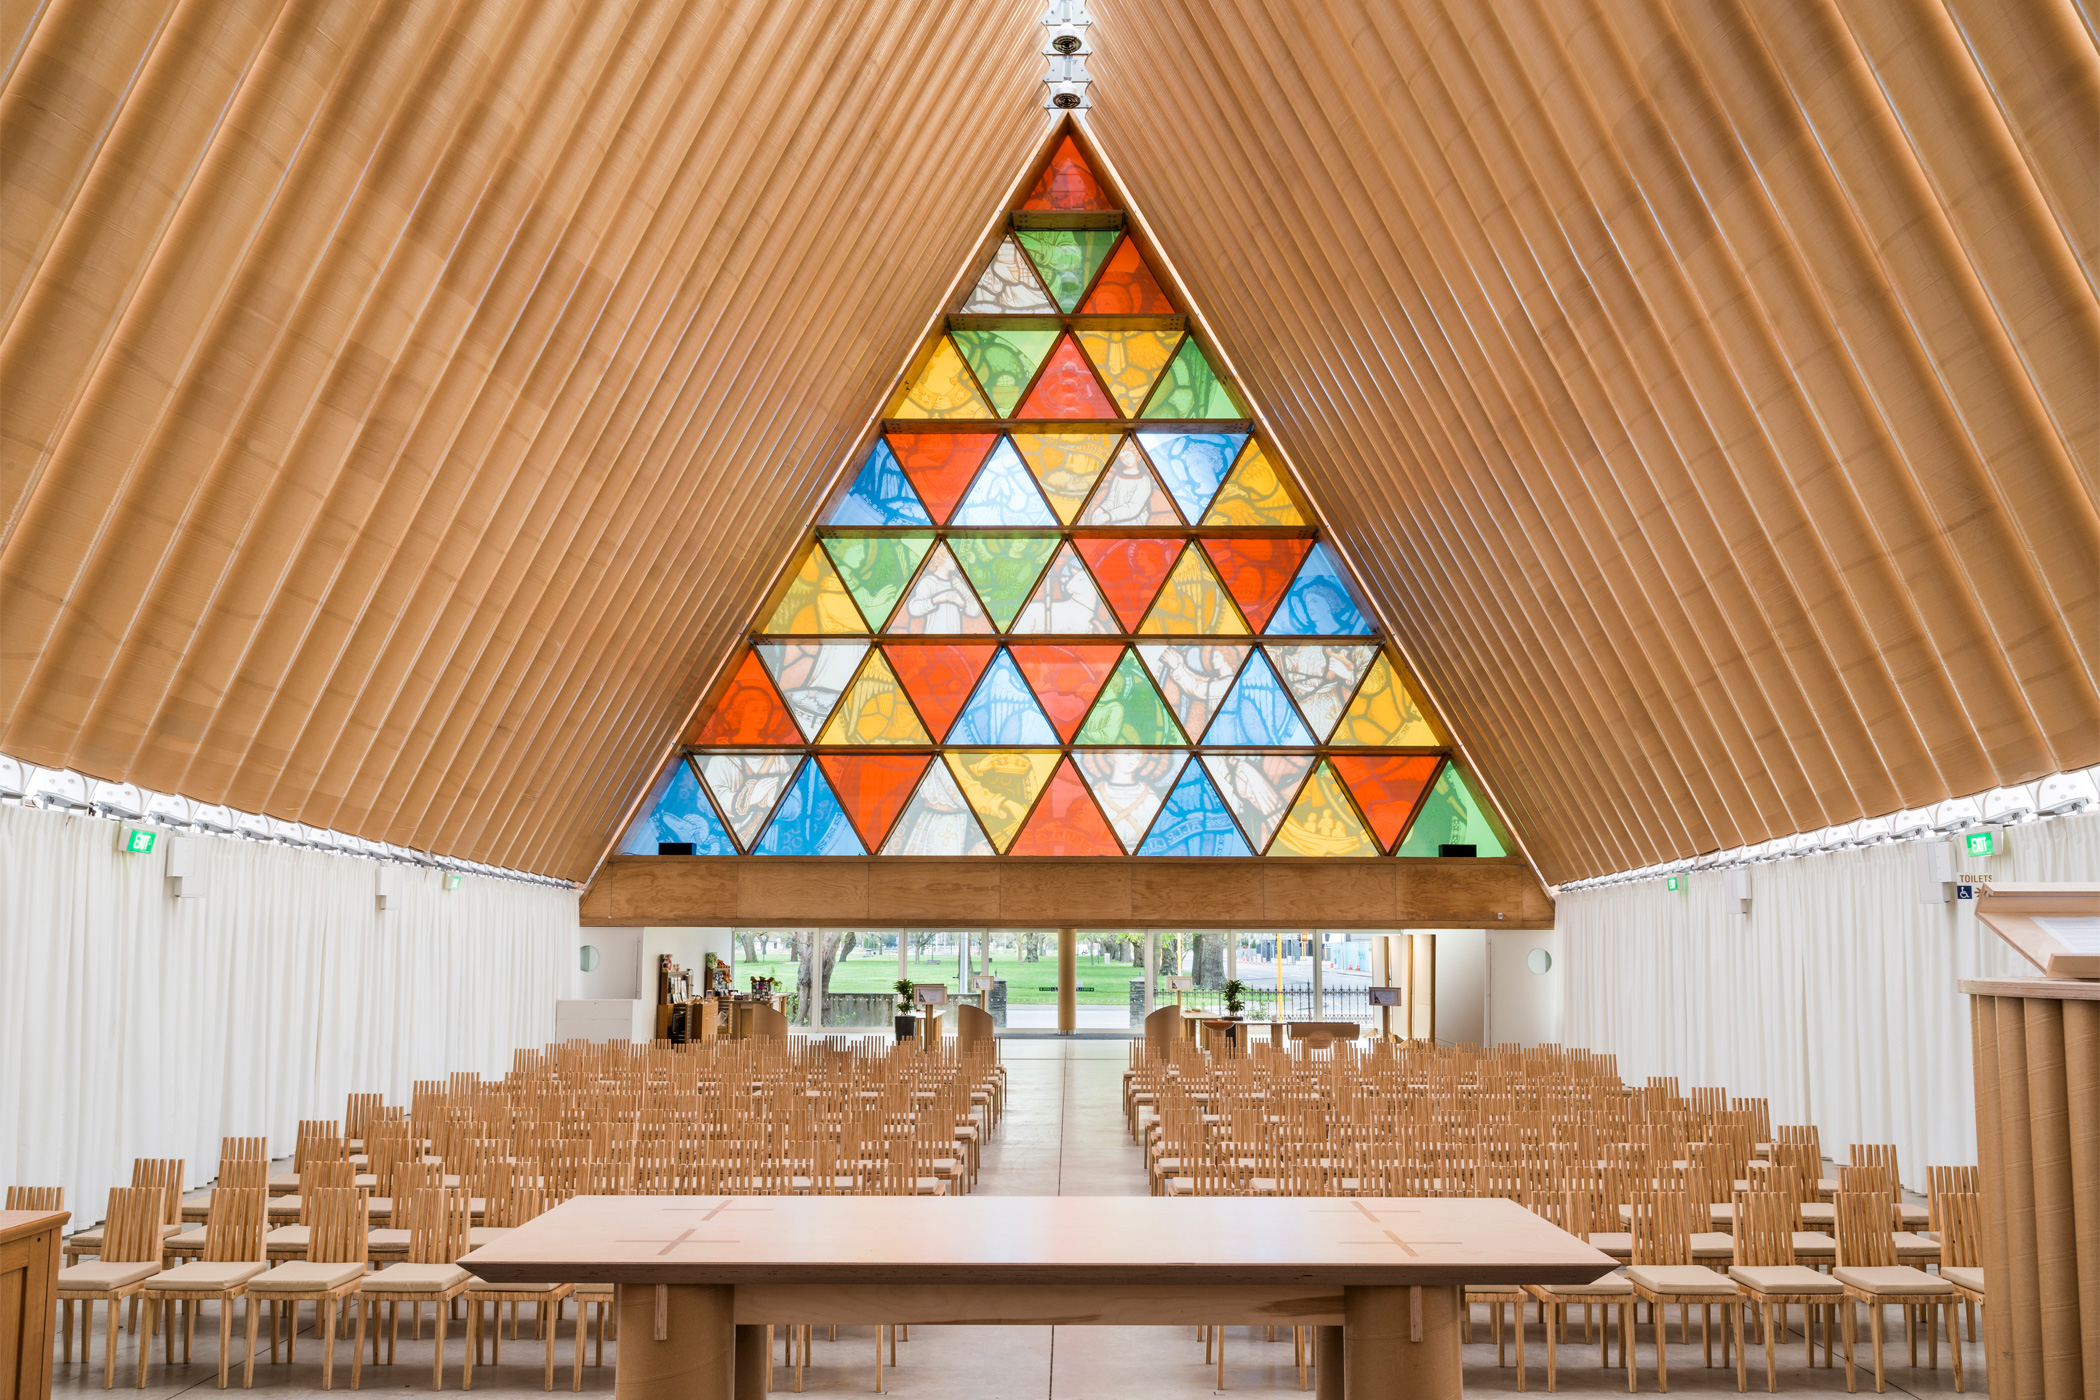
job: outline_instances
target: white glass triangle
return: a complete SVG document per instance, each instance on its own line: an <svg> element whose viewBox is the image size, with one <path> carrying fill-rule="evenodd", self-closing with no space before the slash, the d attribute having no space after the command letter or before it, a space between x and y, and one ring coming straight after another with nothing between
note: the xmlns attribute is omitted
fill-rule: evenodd
<svg viewBox="0 0 2100 1400"><path fill-rule="evenodd" d="M1072 755L1126 852L1134 852L1181 771L1187 754L1177 750L1080 750Z"/></svg>
<svg viewBox="0 0 2100 1400"><path fill-rule="evenodd" d="M931 765L880 851L883 856L989 856L995 852L946 765L937 761Z"/></svg>
<svg viewBox="0 0 2100 1400"><path fill-rule="evenodd" d="M1095 635L1117 635L1120 629L1115 615L1069 541L1062 545L1035 591L1016 618L1011 631L1016 634Z"/></svg>
<svg viewBox="0 0 2100 1400"><path fill-rule="evenodd" d="M787 704L806 740L815 740L867 650L868 643L861 641L821 642L757 643L755 648Z"/></svg>
<svg viewBox="0 0 2100 1400"><path fill-rule="evenodd" d="M1264 648L1318 741L1324 743L1330 736L1366 670L1379 653L1375 645L1311 644L1268 645Z"/></svg>
<svg viewBox="0 0 2100 1400"><path fill-rule="evenodd" d="M889 621L888 632L925 635L990 634L995 630L960 566L944 542L933 549L917 580Z"/></svg>
<svg viewBox="0 0 2100 1400"><path fill-rule="evenodd" d="M1043 290L1025 256L1014 239L1009 236L1003 238L991 261L961 311L967 314L1010 314L1033 313L1056 314L1058 309Z"/></svg>
<svg viewBox="0 0 2100 1400"><path fill-rule="evenodd" d="M761 826L774 809L784 786L800 759L799 753L763 752L717 752L706 755L700 762L702 776L741 848L748 851Z"/></svg>
<svg viewBox="0 0 2100 1400"><path fill-rule="evenodd" d="M1290 810L1292 800L1315 761L1312 754L1269 754L1265 755L1207 754L1202 761L1256 853L1263 851Z"/></svg>

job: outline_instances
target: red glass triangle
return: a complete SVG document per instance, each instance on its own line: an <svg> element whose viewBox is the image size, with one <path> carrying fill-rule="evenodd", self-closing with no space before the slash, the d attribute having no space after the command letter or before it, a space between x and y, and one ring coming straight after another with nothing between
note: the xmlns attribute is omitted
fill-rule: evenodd
<svg viewBox="0 0 2100 1400"><path fill-rule="evenodd" d="M822 753L817 757L839 801L870 852L877 849L932 758L924 754L883 754L871 755Z"/></svg>
<svg viewBox="0 0 2100 1400"><path fill-rule="evenodd" d="M1133 241L1126 236L1118 245L1081 309L1080 314L1171 314L1176 310L1171 300L1160 286Z"/></svg>
<svg viewBox="0 0 2100 1400"><path fill-rule="evenodd" d="M991 433L897 433L887 437L892 450L932 515L936 525L945 523L999 436Z"/></svg>
<svg viewBox="0 0 2100 1400"><path fill-rule="evenodd" d="M747 652L709 717L695 727L686 742L696 745L755 745L800 744L804 740L755 652Z"/></svg>
<svg viewBox="0 0 2100 1400"><path fill-rule="evenodd" d="M891 667L936 742L941 741L998 648L989 644L887 644L882 649Z"/></svg>
<svg viewBox="0 0 2100 1400"><path fill-rule="evenodd" d="M1015 644L1009 648L1017 664L1063 741L1070 742L1123 650L1119 644L1089 645Z"/></svg>
<svg viewBox="0 0 2100 1400"><path fill-rule="evenodd" d="M1116 207L1108 198L1072 138L1068 135L1062 141L1022 208L1029 210L1108 210Z"/></svg>
<svg viewBox="0 0 2100 1400"><path fill-rule="evenodd" d="M1256 632L1263 631L1313 542L1309 538L1245 537L1206 538L1203 543L1220 577Z"/></svg>
<svg viewBox="0 0 2100 1400"><path fill-rule="evenodd" d="M1181 550L1182 542L1176 538L1078 538L1073 541L1127 630L1135 629Z"/></svg>
<svg viewBox="0 0 2100 1400"><path fill-rule="evenodd" d="M1069 757L1062 761L1021 835L1007 851L1009 856L1119 856L1123 853Z"/></svg>
<svg viewBox="0 0 2100 1400"><path fill-rule="evenodd" d="M1026 400L1014 414L1020 419L1117 418L1118 411L1102 389L1086 359L1072 337L1068 333L1061 341L1043 368Z"/></svg>
<svg viewBox="0 0 2100 1400"><path fill-rule="evenodd" d="M1382 850L1391 850L1409 824L1442 759L1435 755L1414 755L1402 757L1336 756L1329 760L1350 791L1370 823Z"/></svg>

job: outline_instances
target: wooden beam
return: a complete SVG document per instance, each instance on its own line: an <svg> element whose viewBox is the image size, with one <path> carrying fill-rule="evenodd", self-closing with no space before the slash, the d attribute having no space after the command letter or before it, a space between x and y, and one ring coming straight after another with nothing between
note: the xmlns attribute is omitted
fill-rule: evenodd
<svg viewBox="0 0 2100 1400"><path fill-rule="evenodd" d="M580 921L587 926L661 926L694 925L844 927L1097 928L1190 927L1393 929L1415 927L1551 928L1553 901L1530 868L1516 859L1325 860L664 857L631 856L609 860L581 899Z"/></svg>

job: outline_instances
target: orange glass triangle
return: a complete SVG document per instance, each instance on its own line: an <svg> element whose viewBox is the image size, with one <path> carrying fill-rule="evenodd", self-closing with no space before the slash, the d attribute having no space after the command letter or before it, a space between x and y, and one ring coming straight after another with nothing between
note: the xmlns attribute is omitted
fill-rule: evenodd
<svg viewBox="0 0 2100 1400"><path fill-rule="evenodd" d="M1062 740L1070 742L1123 650L1118 644L1094 645L1014 644L1009 650Z"/></svg>
<svg viewBox="0 0 2100 1400"><path fill-rule="evenodd" d="M1089 364L1070 334L1062 339L1045 364L1027 398L1014 415L1021 419L1070 419L1115 418L1119 413L1099 385Z"/></svg>
<svg viewBox="0 0 2100 1400"><path fill-rule="evenodd" d="M1116 207L1108 198L1072 138L1068 136L1063 139L1023 207L1028 210L1108 210Z"/></svg>
<svg viewBox="0 0 2100 1400"><path fill-rule="evenodd" d="M1203 544L1224 583L1256 632L1263 631L1312 544L1310 538L1244 537L1205 538Z"/></svg>
<svg viewBox="0 0 2100 1400"><path fill-rule="evenodd" d="M1060 765L1021 836L1006 853L1013 856L1121 856L1122 851L1070 759L1066 758Z"/></svg>
<svg viewBox="0 0 2100 1400"><path fill-rule="evenodd" d="M1080 310L1080 314L1173 314L1176 309L1171 300L1160 286L1132 240L1126 236L1117 247L1101 273L1093 290Z"/></svg>
<svg viewBox="0 0 2100 1400"><path fill-rule="evenodd" d="M1373 829L1382 850L1391 850L1407 827L1442 760L1436 755L1402 756L1335 756L1329 761L1354 796Z"/></svg>
<svg viewBox="0 0 2100 1400"><path fill-rule="evenodd" d="M709 717L695 728L686 742L696 745L744 746L750 745L801 744L803 738L755 652L748 651Z"/></svg>
<svg viewBox="0 0 2100 1400"><path fill-rule="evenodd" d="M891 448L938 525L945 523L999 436L991 433L897 433L887 437Z"/></svg>
<svg viewBox="0 0 2100 1400"><path fill-rule="evenodd" d="M817 757L839 801L869 850L877 849L932 758L927 755L868 755L822 754Z"/></svg>
<svg viewBox="0 0 2100 1400"><path fill-rule="evenodd" d="M937 742L943 738L998 648L990 643L968 644L886 645L884 651L897 678Z"/></svg>
<svg viewBox="0 0 2100 1400"><path fill-rule="evenodd" d="M1097 538L1077 538L1074 542L1127 630L1135 629L1181 550L1181 541L1174 539L1144 538Z"/></svg>

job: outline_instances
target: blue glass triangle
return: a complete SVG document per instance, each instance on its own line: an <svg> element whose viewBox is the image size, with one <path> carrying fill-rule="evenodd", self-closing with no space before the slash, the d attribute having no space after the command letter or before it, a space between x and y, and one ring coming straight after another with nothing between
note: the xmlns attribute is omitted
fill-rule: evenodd
<svg viewBox="0 0 2100 1400"><path fill-rule="evenodd" d="M1056 526L1060 525L1011 440L1002 437L949 521L950 527Z"/></svg>
<svg viewBox="0 0 2100 1400"><path fill-rule="evenodd" d="M1140 432L1135 434L1183 513L1184 520L1200 521L1246 439L1247 434Z"/></svg>
<svg viewBox="0 0 2100 1400"><path fill-rule="evenodd" d="M867 853L816 761L806 759L799 774L784 795L772 821L751 851L756 855L815 856L858 856Z"/></svg>
<svg viewBox="0 0 2100 1400"><path fill-rule="evenodd" d="M886 440L879 441L848 494L834 508L826 524L836 526L893 526L932 525L932 521L900 466Z"/></svg>
<svg viewBox="0 0 2100 1400"><path fill-rule="evenodd" d="M945 742L950 745L1027 746L1058 746L1059 737L1007 651L1002 649L983 675L969 701L949 731Z"/></svg>
<svg viewBox="0 0 2100 1400"><path fill-rule="evenodd" d="M1190 763L1184 769L1137 854L1141 856L1252 856L1252 851L1232 816L1200 764Z"/></svg>
<svg viewBox="0 0 2100 1400"><path fill-rule="evenodd" d="M1370 635L1373 630L1357 607L1327 546L1320 542L1313 547L1265 630L1267 634L1341 636Z"/></svg>
<svg viewBox="0 0 2100 1400"><path fill-rule="evenodd" d="M695 855L737 855L728 834L701 790L693 768L680 757L661 774L639 816L620 843L619 855L658 855L659 843L691 843Z"/></svg>
<svg viewBox="0 0 2100 1400"><path fill-rule="evenodd" d="M1265 655L1256 651L1216 713L1202 741L1210 746L1312 747L1315 742Z"/></svg>

